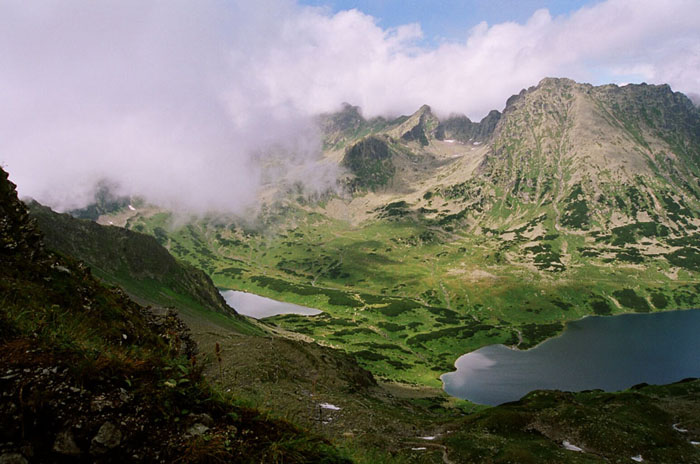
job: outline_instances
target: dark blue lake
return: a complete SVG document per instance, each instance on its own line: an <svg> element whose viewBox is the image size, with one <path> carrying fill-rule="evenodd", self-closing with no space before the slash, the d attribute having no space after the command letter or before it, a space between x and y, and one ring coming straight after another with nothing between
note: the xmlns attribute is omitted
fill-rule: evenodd
<svg viewBox="0 0 700 464"><path fill-rule="evenodd" d="M561 336L546 341L527 351L514 350L502 345L490 345L460 357L456 362L457 371L442 375L445 391L450 395L482 404L495 405L519 399L530 391L538 389L554 389L566 391L578 391L592 389L615 391L628 388L639 383L662 384L670 383L690 377L700 377L700 309L647 314L631 314L607 317L589 317L569 323Z"/></svg>

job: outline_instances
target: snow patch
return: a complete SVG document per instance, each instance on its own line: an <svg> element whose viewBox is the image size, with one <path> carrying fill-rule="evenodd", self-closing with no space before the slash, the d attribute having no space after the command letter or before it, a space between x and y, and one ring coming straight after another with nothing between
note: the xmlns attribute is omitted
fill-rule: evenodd
<svg viewBox="0 0 700 464"><path fill-rule="evenodd" d="M135 209L130 203L128 206L128 208L132 211L136 211L136 207Z"/></svg>
<svg viewBox="0 0 700 464"><path fill-rule="evenodd" d="M447 143L453 143L456 141L453 139L445 139L444 142Z"/></svg>
<svg viewBox="0 0 700 464"><path fill-rule="evenodd" d="M680 423L674 423L676 424L672 424L672 426L673 430L674 430L681 433L687 433L688 431L688 430L679 426Z"/></svg>
<svg viewBox="0 0 700 464"><path fill-rule="evenodd" d="M565 449L572 451L579 452L583 452L583 449L575 445L571 444L568 440L564 440L562 444Z"/></svg>
<svg viewBox="0 0 700 464"><path fill-rule="evenodd" d="M690 444L696 446L700 446L700 442L696 441L690 441Z"/></svg>
<svg viewBox="0 0 700 464"><path fill-rule="evenodd" d="M335 410L341 410L341 408L332 404L328 403L320 403L319 406L324 409Z"/></svg>
<svg viewBox="0 0 700 464"><path fill-rule="evenodd" d="M428 448L424 447L414 447L412 448L411 449L411 450L416 451L426 450Z"/></svg>
<svg viewBox="0 0 700 464"><path fill-rule="evenodd" d="M638 462L643 462L643 459L641 455L639 455L631 457L632 460Z"/></svg>
<svg viewBox="0 0 700 464"><path fill-rule="evenodd" d="M433 436L426 436L424 437L420 437L421 439L426 440L433 440L437 437Z"/></svg>

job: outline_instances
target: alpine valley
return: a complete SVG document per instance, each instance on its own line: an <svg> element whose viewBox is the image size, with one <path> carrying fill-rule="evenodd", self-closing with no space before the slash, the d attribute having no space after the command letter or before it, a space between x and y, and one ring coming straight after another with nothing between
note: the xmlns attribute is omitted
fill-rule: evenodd
<svg viewBox="0 0 700 464"><path fill-rule="evenodd" d="M626 462L639 455L646 462L700 462L700 381L689 379L666 386L638 385L622 392L533 391L519 401L490 408L446 395L439 376L452 371L459 356L494 343L525 350L563 332L566 323L587 316L700 308L700 110L684 95L665 85L593 86L550 77L508 99L502 112L494 110L478 123L458 114L440 119L425 105L409 117L364 119L360 108L346 104L338 113L319 115L325 162L337 164L342 175L336 190L309 197L299 184L266 184L257 214L241 218L218 214L188 218L135 198L116 198L104 189L91 207L64 215L28 201L29 221L8 180L3 178L3 293L1 345L22 354L0 382L18 401L3 399L2 422L23 421L22 431L0 453L25 453L28 446L46 462L114 462L140 455L136 449L153 434L169 447L145 447L146 459L167 461L177 455L186 462L298 462L495 463ZM238 290L322 310L317 316L283 315L257 320L237 314L220 296L222 290ZM62 415L53 390L74 385L86 408L99 408L104 418L77 429L79 409ZM146 416L147 432L121 431L119 440L102 443L104 423L127 423L138 413ZM174 349L168 320L198 344L198 367ZM81 367L64 366L52 346L59 344ZM60 365L54 386L41 375ZM153 391L161 391L148 409L138 407ZM25 293L41 295L41 304L27 306ZM31 243L41 241L41 254L30 256ZM118 328L104 321L126 313Z"/></svg>
<svg viewBox="0 0 700 464"><path fill-rule="evenodd" d="M440 122L425 105L408 118L363 120L359 109L348 105L339 113L319 117L325 136L325 155L348 170L344 181L351 194L308 201L291 188L275 192L255 223L212 217L178 226L171 212L149 208L104 215L98 220L152 235L176 257L205 271L218 287L246 291L323 310L319 317L282 316L269 321L327 345L353 353L360 363L380 378L436 387L440 387L439 374L450 371L457 356L487 344L500 343L526 349L562 331L564 322L588 315L700 307L700 114L690 100L666 86L639 85L594 87L562 79L547 79L509 99L502 114L494 111L477 124L460 115Z"/></svg>

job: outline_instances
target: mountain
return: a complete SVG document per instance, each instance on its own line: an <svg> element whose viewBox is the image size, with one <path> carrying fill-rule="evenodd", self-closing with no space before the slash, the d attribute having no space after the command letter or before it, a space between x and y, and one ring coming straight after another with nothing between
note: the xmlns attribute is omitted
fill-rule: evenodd
<svg viewBox="0 0 700 464"><path fill-rule="evenodd" d="M98 182L96 188L94 196L94 202L83 208L73 210L69 212L72 216L83 219L97 220L101 215L111 213L131 205L132 199L128 197L115 194L116 186L107 181L103 180Z"/></svg>
<svg viewBox="0 0 700 464"><path fill-rule="evenodd" d="M453 115L443 121L439 122L435 135L438 140L455 140L463 143L474 142L483 142L488 140L493 133L497 124L501 117L501 113L496 110L492 110L478 123L473 122L463 115Z"/></svg>
<svg viewBox="0 0 700 464"><path fill-rule="evenodd" d="M496 231L506 236L512 233L529 246L517 248L517 241L505 240L503 246L524 255L532 255L531 263L544 270L562 271L577 254L540 243L547 251L542 254L534 242L563 233L587 234L594 242L578 249L589 256L605 256L631 263L642 263L646 256L664 255L673 266L697 271L700 255L695 247L683 246L697 238L700 220L700 113L688 98L666 86L635 85L595 87L565 79L545 79L538 85L510 98L502 115L493 111L478 126L488 128L482 135L467 118L453 118L438 124L435 132L424 130L421 121L428 120L425 106L405 121L401 119L349 145L343 162L356 178L351 183L384 193L384 198L374 198L375 216L382 216L381 202L403 200L407 206L405 214L424 215L432 224L450 232L457 229ZM419 146L400 135L407 129L407 124L423 136ZM450 127L453 139L440 138L446 127ZM640 242L654 241L654 250ZM458 120L466 130L455 129ZM432 206L440 200L441 210Z"/></svg>
<svg viewBox="0 0 700 464"><path fill-rule="evenodd" d="M413 183L415 193L441 196L450 207L461 206L466 222L500 226L549 213L554 227L574 230L607 229L626 223L656 221L684 233L694 231L698 224L697 211L700 198L700 114L688 98L666 86L638 85L595 87L565 79L549 79L510 98L502 115L494 110L478 125L461 116L438 122L426 105L409 118L401 118L368 135L357 138L346 150L345 160L364 149L370 142L384 136L393 156L383 155L386 165L403 150L412 152L412 165L397 165L392 172L385 171L385 178L409 176L411 170L423 168L420 184ZM371 180L370 163L346 163L359 182ZM426 170L424 160L428 154L446 161ZM444 140L464 144L452 155L447 149ZM497 214L501 219L494 223L493 211L503 208L512 209L509 214ZM429 202L407 195L419 208Z"/></svg>
<svg viewBox="0 0 700 464"><path fill-rule="evenodd" d="M459 355L495 342L526 349L561 331L565 322L587 315L689 308L700 305L700 191L700 114L688 98L662 85L593 86L564 79L548 78L508 99L502 112L493 111L477 124L459 115L440 120L426 104L409 117L364 119L360 109L346 104L339 112L318 117L325 134L325 156L345 169L346 195L327 196L318 202L298 202L294 197L265 205L257 227L235 218L202 218L183 225L175 224L170 213L153 207L130 212L126 227L155 236L177 257L206 271L218 287L237 289L325 310L327 316L312 318L282 317L278 325L356 354L361 365L380 378L440 387L439 374L450 371ZM100 222L118 222L119 212L101 217Z"/></svg>
<svg viewBox="0 0 700 464"><path fill-rule="evenodd" d="M539 214L550 203L555 228L582 229L608 229L621 224L652 220L683 232L693 231L698 218L690 211L698 209L700 168L700 114L683 94L673 93L668 86L629 85L621 88L616 86L594 87L563 79L544 79L539 86L510 99L490 147L476 173L490 189L481 198L494 209L503 204L522 209L538 209L532 214Z"/></svg>

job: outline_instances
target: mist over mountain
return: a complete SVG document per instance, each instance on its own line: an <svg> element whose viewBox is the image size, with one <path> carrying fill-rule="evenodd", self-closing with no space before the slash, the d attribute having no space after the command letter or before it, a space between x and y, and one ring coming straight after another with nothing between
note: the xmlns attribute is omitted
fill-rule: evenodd
<svg viewBox="0 0 700 464"><path fill-rule="evenodd" d="M687 94L688 96L695 105L696 107L700 107L700 94L691 92Z"/></svg>

